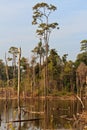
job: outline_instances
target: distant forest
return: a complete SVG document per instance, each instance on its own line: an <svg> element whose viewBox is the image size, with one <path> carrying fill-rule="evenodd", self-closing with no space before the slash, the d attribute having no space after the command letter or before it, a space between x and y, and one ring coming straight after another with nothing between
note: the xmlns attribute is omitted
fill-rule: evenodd
<svg viewBox="0 0 87 130"><path fill-rule="evenodd" d="M64 54L61 58L60 56L55 49L52 49L48 51L47 64L46 61L46 55L44 47L42 45L41 40L38 44L32 51L32 54L31 61L24 57L21 57L20 62L20 72L21 82L20 80L21 86L20 84L21 92L25 91L24 92L28 95L32 95L30 94L37 95L46 95L44 94L51 95L59 95L60 92L64 93L63 94L68 92L71 93L76 93L77 90L76 85L76 71L78 67L82 61L86 66L87 64L87 50L86 52L87 46L85 41L86 48L83 48L83 40L81 43L81 48L82 52L81 53L77 55L76 61L72 62L74 61L69 60L69 61L67 60L68 54ZM17 89L18 81L18 48L14 47L10 47L12 48L9 48L8 52L10 56L11 57L6 57L5 55L5 62L3 62L2 58L0 61L0 87L11 87ZM46 72L47 70L47 74Z"/></svg>

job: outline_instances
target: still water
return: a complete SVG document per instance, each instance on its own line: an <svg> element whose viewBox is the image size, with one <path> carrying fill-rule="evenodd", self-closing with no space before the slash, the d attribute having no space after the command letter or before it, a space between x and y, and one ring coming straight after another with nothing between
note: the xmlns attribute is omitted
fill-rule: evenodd
<svg viewBox="0 0 87 130"><path fill-rule="evenodd" d="M74 101L70 101L55 99L49 99L45 100L37 98L38 99L34 98L35 99L31 99L21 100L20 107L21 113L20 118L19 120L18 111L18 105L17 100L0 100L0 130L83 130L83 124L76 125L75 121L73 118L77 113L81 113L82 112L81 108L81 104L79 102L72 100Z"/></svg>

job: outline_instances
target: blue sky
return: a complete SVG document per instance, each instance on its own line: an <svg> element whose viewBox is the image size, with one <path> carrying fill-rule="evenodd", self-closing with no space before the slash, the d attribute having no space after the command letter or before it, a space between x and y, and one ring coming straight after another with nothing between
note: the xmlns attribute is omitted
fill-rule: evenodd
<svg viewBox="0 0 87 130"><path fill-rule="evenodd" d="M11 46L20 47L22 48L22 56L29 58L31 55L31 50L36 46L38 42L38 38L36 34L35 33L36 27L31 25L32 21L32 15L33 13L32 8L36 3L41 2L46 2L50 4L50 3L57 6L57 11L52 14L51 16L51 20L54 22L58 22L59 24L60 29L58 30L54 30L51 35L49 45L50 43L50 48L55 48L60 56L61 56L66 53L68 53L68 59L75 60L78 53L80 53L80 41L84 39L87 39L87 0L42 0L44 1L38 0L0 0L0 59L4 59L5 53L5 52L8 53L8 51Z"/></svg>

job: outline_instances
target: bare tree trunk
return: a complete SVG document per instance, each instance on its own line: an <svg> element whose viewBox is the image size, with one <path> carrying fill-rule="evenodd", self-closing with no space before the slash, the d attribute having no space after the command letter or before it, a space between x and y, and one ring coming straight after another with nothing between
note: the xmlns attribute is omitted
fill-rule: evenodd
<svg viewBox="0 0 87 130"><path fill-rule="evenodd" d="M19 47L18 52L18 119L21 120L21 114L20 101L20 61L21 53L21 49ZM19 122L19 125L18 130L20 130L21 126L21 122Z"/></svg>
<svg viewBox="0 0 87 130"><path fill-rule="evenodd" d="M33 66L33 82L34 88L36 84L35 79L35 66Z"/></svg>
<svg viewBox="0 0 87 130"><path fill-rule="evenodd" d="M46 42L46 97L48 94L48 44Z"/></svg>
<svg viewBox="0 0 87 130"><path fill-rule="evenodd" d="M76 73L76 85L77 91L77 95L79 95L78 83L78 75Z"/></svg>
<svg viewBox="0 0 87 130"><path fill-rule="evenodd" d="M9 81L8 68L8 64L6 54L5 52L5 56L6 68L6 72L7 82L7 86L9 86Z"/></svg>
<svg viewBox="0 0 87 130"><path fill-rule="evenodd" d="M18 52L19 52L18 55L18 107L20 104L20 59L21 53L21 49L19 47Z"/></svg>
<svg viewBox="0 0 87 130"><path fill-rule="evenodd" d="M16 65L15 61L16 63L15 59L15 55L13 53L13 64L12 62L13 70L13 85L15 88L15 74L16 66L15 63Z"/></svg>

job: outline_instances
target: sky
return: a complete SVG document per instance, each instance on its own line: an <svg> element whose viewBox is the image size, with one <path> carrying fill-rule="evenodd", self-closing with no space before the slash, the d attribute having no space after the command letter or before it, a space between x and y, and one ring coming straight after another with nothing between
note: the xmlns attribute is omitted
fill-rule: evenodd
<svg viewBox="0 0 87 130"><path fill-rule="evenodd" d="M57 8L57 10L56 11L52 13L50 20L50 21L55 22L57 22L59 25L60 30L53 30L53 32L51 34L49 43L50 47L50 49L56 49L57 53L62 57L64 54L68 54L68 60L72 60L75 61L77 56L80 52L80 42L85 39L87 39L87 0L41 0L0 0L0 59L3 59L4 61L5 54L6 52L9 57L8 51L11 46L18 47L18 48L21 47L22 51L22 56L27 57L25 58L30 58L32 54L31 55L31 50L33 50L35 46L37 46L39 39L35 32L36 32L36 26L33 26L32 23L32 18L33 12L32 7L36 4L42 2L46 2L46 3L55 5Z"/></svg>

